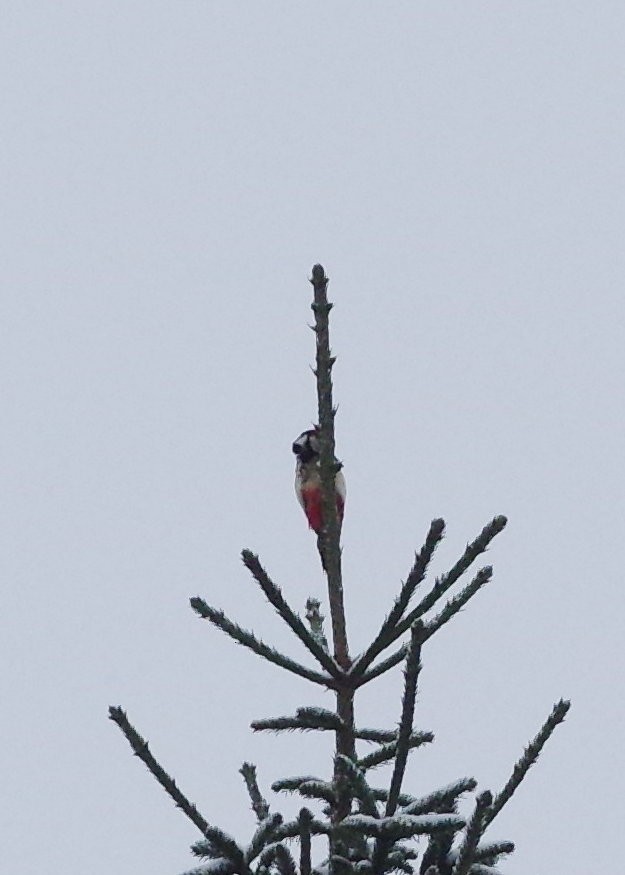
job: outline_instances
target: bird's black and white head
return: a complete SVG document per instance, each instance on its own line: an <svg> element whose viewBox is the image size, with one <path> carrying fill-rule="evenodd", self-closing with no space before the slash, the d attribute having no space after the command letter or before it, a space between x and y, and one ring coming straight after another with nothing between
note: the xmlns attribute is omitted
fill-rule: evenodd
<svg viewBox="0 0 625 875"><path fill-rule="evenodd" d="M306 431L299 435L293 443L292 450L302 464L306 464L319 457L319 444L318 429L314 428Z"/></svg>

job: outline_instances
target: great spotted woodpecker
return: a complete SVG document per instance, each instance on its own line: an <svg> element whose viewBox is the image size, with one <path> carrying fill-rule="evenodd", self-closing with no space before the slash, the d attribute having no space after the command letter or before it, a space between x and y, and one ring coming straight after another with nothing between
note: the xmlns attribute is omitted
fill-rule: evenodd
<svg viewBox="0 0 625 875"><path fill-rule="evenodd" d="M310 528L319 534L323 524L321 487L319 463L319 429L315 427L302 433L293 443L292 449L296 457L295 489L298 500L305 512ZM335 474L335 486L337 515L340 529L342 523L346 494L345 478L340 470Z"/></svg>

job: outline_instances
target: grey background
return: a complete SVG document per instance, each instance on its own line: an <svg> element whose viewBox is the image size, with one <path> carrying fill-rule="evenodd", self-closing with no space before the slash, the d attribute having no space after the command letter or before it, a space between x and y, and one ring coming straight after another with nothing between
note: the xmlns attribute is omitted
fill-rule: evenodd
<svg viewBox="0 0 625 875"><path fill-rule="evenodd" d="M339 451L348 479L344 564L352 650L357 651L375 631L434 515L448 519L448 535L434 566L441 572L495 513L508 513L511 524L490 552L496 579L427 649L417 712L417 725L436 731L437 742L413 756L406 786L420 793L468 773L496 791L558 697L572 697L573 711L490 834L517 841L518 851L503 868L511 875L612 871L620 855L623 763L623 474L623 5L580 2L107 2L5 3L1 52L3 201L2 474L2 865L6 872L176 873L195 865L186 848L199 836L138 762L107 715L108 704L120 704L207 818L246 840L254 823L237 769L244 757L258 763L262 783L296 772L327 773L332 739L254 737L247 726L253 718L289 713L299 704L331 704L329 696L253 657L191 614L187 597L200 594L293 655L302 652L253 586L237 556L242 545L256 549L295 607L324 590L315 547L293 495L291 440L315 418L309 272L321 260L331 277ZM362 724L393 724L399 717L400 675L367 690L357 711Z"/></svg>

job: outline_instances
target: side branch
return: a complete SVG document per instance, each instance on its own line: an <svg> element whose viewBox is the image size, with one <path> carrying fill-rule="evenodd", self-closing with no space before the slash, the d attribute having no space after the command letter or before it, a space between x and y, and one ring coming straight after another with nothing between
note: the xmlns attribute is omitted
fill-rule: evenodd
<svg viewBox="0 0 625 875"><path fill-rule="evenodd" d="M126 714L121 707L109 706L109 718L117 724L128 741L135 755L141 759L155 778L167 792L174 802L198 828L205 836L210 829L210 825L198 811L194 804L189 801L180 790L174 781L160 765L149 750L148 742L143 739L129 722Z"/></svg>
<svg viewBox="0 0 625 875"><path fill-rule="evenodd" d="M452 875L468 875L475 858L476 849L487 818L489 807L492 803L492 795L489 791L485 791L477 798L474 812L467 825L464 839L459 851L453 870Z"/></svg>
<svg viewBox="0 0 625 875"><path fill-rule="evenodd" d="M327 575L335 659L346 670L350 667L344 607L341 566L340 533L335 494L335 478L338 470L335 453L334 421L335 411L333 404L331 373L334 361L330 351L329 332L329 313L332 307L327 298L327 287L328 279L322 266L317 264L313 267L311 281L314 291L313 309L315 320L316 348L316 376L318 403L319 437L320 454L319 459L322 499L323 525L319 537L319 547Z"/></svg>
<svg viewBox="0 0 625 875"><path fill-rule="evenodd" d="M462 556L449 572L437 579L432 589L413 610L405 618L397 627L397 633L394 637L395 639L405 632L415 620L423 616L440 598L464 573L480 554L484 553L491 542L505 527L507 523L507 518L501 515L496 517L485 527L477 538L472 543L468 544Z"/></svg>
<svg viewBox="0 0 625 875"><path fill-rule="evenodd" d="M404 690L402 712L399 728L395 761L385 815L388 817L393 815L397 807L408 756L413 723L418 679L421 669L420 655L421 651L421 638L424 626L420 623L416 623L411 630L411 641L406 661Z"/></svg>
<svg viewBox="0 0 625 875"><path fill-rule="evenodd" d="M556 726L564 721L566 715L570 708L570 701L561 700L555 704L551 713L538 733L525 750L523 755L515 765L511 777L502 790L495 798L484 819L484 829L495 817L509 800L524 778L530 768L536 761L545 743L555 730Z"/></svg>
<svg viewBox="0 0 625 875"><path fill-rule="evenodd" d="M395 741L381 746L369 754L357 760L358 767L366 771L384 763L396 758L398 742ZM424 731L418 730L411 733L408 743L408 748L412 749L434 741L434 734L429 731Z"/></svg>
<svg viewBox="0 0 625 875"><path fill-rule="evenodd" d="M245 782L253 809L259 823L265 820L269 815L269 806L266 800L262 795L258 786L256 770L256 766L248 762L244 762L239 770Z"/></svg>
<svg viewBox="0 0 625 875"><path fill-rule="evenodd" d="M333 712L317 707L303 707L298 709L294 717L265 718L251 722L251 727L254 732L261 731L287 731L299 729L303 730L340 731L345 728L342 720Z"/></svg>
<svg viewBox="0 0 625 875"><path fill-rule="evenodd" d="M243 563L259 585L268 600L287 624L318 661L333 677L338 678L342 677L343 673L337 664L306 627L298 615L293 611L284 598L280 589L270 578L261 564L258 556L245 548L241 554Z"/></svg>
<svg viewBox="0 0 625 875"><path fill-rule="evenodd" d="M269 661L313 682L334 689L334 680L330 676L320 674L296 662L258 639L250 632L242 628L228 619L223 612L211 607L202 598L194 597L189 600L192 607L201 618L207 619L215 626L223 631L236 641Z"/></svg>
<svg viewBox="0 0 625 875"><path fill-rule="evenodd" d="M416 554L413 566L395 601L391 610L385 619L375 639L367 649L355 662L350 673L354 676L361 676L377 656L395 639L391 634L401 619L417 587L423 580L435 549L444 536L445 526L444 520L435 518L432 522L424 544L420 552Z"/></svg>
<svg viewBox="0 0 625 875"><path fill-rule="evenodd" d="M433 634L461 610L464 606L492 577L492 567L488 566L479 571L473 580L459 593L448 601L442 610L424 626L421 640L424 644ZM358 686L362 686L402 662L408 651L409 644L405 643L388 657L368 671L357 680Z"/></svg>

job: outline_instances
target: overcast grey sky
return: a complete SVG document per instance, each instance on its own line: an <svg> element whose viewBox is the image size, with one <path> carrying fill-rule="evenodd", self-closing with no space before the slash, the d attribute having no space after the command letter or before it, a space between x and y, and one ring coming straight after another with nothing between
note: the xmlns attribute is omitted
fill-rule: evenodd
<svg viewBox="0 0 625 875"><path fill-rule="evenodd" d="M623 233L625 8L621 2L215 2L21 2L4 4L1 41L3 208L2 469L2 867L8 872L175 875L194 864L187 847L199 836L136 759L107 715L108 704L120 704L207 818L246 840L254 825L237 767L244 758L257 762L262 783L297 772L328 774L331 739L253 737L248 727L254 718L290 713L300 704L331 704L330 697L246 653L193 615L187 598L198 593L294 656L301 650L254 588L237 555L244 545L256 550L295 607L324 590L315 546L293 494L291 440L315 418L308 275L319 260L331 277L338 447L350 488L344 531L345 584L352 649L357 651L375 631L434 515L446 518L449 533L433 568L442 572L494 514L506 513L511 521L490 552L495 581L426 648L416 720L438 740L412 757L406 787L419 794L468 773L496 792L559 696L572 697L574 709L490 833L515 840L519 849L503 867L509 875L586 875L613 869L621 855L623 810L623 389ZM365 692L357 715L362 724L391 725L399 719L399 674Z"/></svg>

